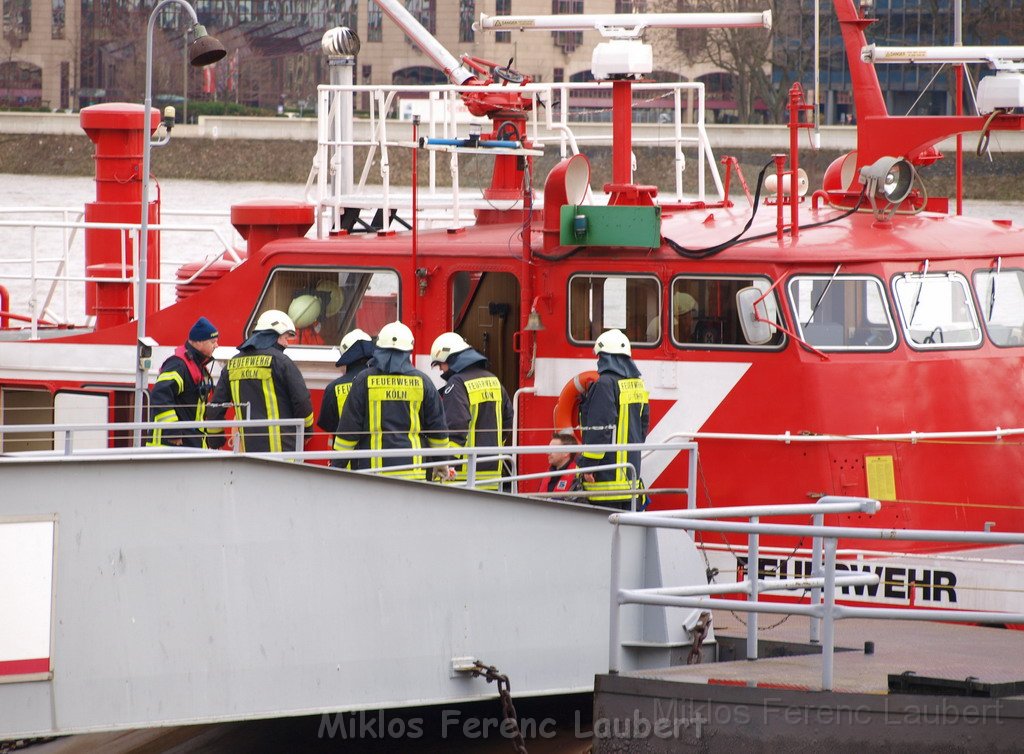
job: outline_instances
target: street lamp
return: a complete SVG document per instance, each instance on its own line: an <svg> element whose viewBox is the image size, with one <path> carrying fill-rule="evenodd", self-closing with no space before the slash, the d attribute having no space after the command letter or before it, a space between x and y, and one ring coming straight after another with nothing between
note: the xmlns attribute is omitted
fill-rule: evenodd
<svg viewBox="0 0 1024 754"><path fill-rule="evenodd" d="M133 421L139 424L143 419L143 408L147 386L148 360L153 346L146 336L147 282L150 155L152 144L149 130L152 111L152 55L154 30L157 16L169 4L176 3L186 10L192 21L193 42L189 54L191 66L202 67L215 63L226 55L225 47L215 37L208 35L204 27L199 22L194 8L185 0L161 0L152 8L147 29L144 117L143 122L144 133L141 199L142 204L136 289L137 323L137 342L136 379ZM137 427L134 431L134 446L141 446L142 430Z"/></svg>

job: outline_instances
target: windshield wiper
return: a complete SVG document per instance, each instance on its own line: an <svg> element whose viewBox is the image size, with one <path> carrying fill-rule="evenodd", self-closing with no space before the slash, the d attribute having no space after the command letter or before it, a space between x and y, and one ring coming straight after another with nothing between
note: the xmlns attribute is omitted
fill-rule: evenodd
<svg viewBox="0 0 1024 754"><path fill-rule="evenodd" d="M816 312L827 294L840 271L842 265L840 263L835 269L831 277L812 309L806 322L804 322L803 327L807 327L813 319Z"/></svg>
<svg viewBox="0 0 1024 754"><path fill-rule="evenodd" d="M919 306L925 280L928 273L929 264L929 260L924 260L924 269L921 275L921 279L909 320L907 324L908 329L912 326Z"/></svg>
<svg viewBox="0 0 1024 754"><path fill-rule="evenodd" d="M996 281L997 277L1001 272L1001 257L997 257L996 264L996 270L991 274L990 293L988 311L986 317L986 322L991 323L993 314L996 289Z"/></svg>

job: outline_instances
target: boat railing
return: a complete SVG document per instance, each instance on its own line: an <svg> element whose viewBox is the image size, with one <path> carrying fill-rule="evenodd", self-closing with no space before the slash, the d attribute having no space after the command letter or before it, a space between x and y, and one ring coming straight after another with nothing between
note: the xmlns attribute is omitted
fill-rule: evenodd
<svg viewBox="0 0 1024 754"><path fill-rule="evenodd" d="M947 610L920 607L892 608L839 605L836 588L879 584L878 573L837 574L838 539L842 538L890 543L894 541L935 542L985 546L1024 545L1024 533L974 531L891 529L824 525L824 515L840 513L875 514L882 504L873 499L827 496L812 504L734 507L712 509L619 513L609 516L613 529L611 552L609 671L616 674L622 666L622 608L626 605L645 605L748 613L746 655L748 660L758 659L758 614L809 617L811 642L822 644L822 690L834 690L835 621L845 619L922 620L967 623L1024 624L1024 614L973 610ZM745 578L735 582L639 589L621 589L621 526L747 535L747 565ZM798 579L765 579L759 577L759 537L765 535L811 539L812 543L811 576ZM793 589L811 591L808 604L760 600L760 593ZM809 515L812 525L760 523L763 517ZM744 594L747 600L721 599L712 595ZM746 518L747 522L712 520L722 518Z"/></svg>
<svg viewBox="0 0 1024 754"><path fill-rule="evenodd" d="M1024 567L1024 558L998 557L988 557L981 555L979 551L968 554L964 552L909 552L885 548L875 549L840 547L837 551L837 557L846 562L865 563L882 558L896 558L909 561L927 561L931 563L1004 565L1016 567ZM811 560L812 550L808 547L761 546L760 551L763 556L773 556L781 560ZM719 543L704 541L698 545L706 552L719 552L736 555L736 547L726 542ZM927 588L927 584L911 584L907 587L922 590ZM912 603L913 599L908 593L907 600ZM984 531L992 531L990 527Z"/></svg>
<svg viewBox="0 0 1024 754"><path fill-rule="evenodd" d="M111 435L116 433L130 439L135 432L146 434L158 430L166 432L172 429L167 422L145 421L135 422L128 421L113 423L0 424L0 456L9 458L38 457L79 457L95 455L131 455L141 450L136 446L109 446ZM175 421L172 430L200 429L241 429L251 431L275 427L288 428L296 432L298 447L303 446L305 431L304 419L250 419L241 418L219 421ZM14 452L4 452L4 438L9 435L28 435L42 444L50 444L53 448ZM152 450L161 448L170 452L208 452L201 449L162 445L158 446L144 446L144 453L151 454ZM235 453L242 453L239 443L231 443L227 449ZM291 457L295 454L279 454Z"/></svg>
<svg viewBox="0 0 1024 754"><path fill-rule="evenodd" d="M10 289L13 301L4 319L25 323L36 338L41 327L92 326L94 318L85 311L85 285L93 283L138 284L135 275L140 223L85 222L82 210L57 207L14 208L0 206L0 236L6 248L14 252L5 258L4 280ZM150 231L161 233L160 267L146 276L150 283L161 288L161 301L174 300L174 286L189 283L202 276L211 265L223 259L238 264L242 258L236 249L237 240L225 213L213 211L177 211L163 209L163 222L148 225ZM120 231L120 254L102 274L91 273L85 259L84 232L88 229ZM166 222L169 218L218 218L221 222ZM177 277L177 271L185 263L197 263L197 268L184 278Z"/></svg>
<svg viewBox="0 0 1024 754"><path fill-rule="evenodd" d="M772 434L708 432L674 433L668 436L667 440L733 440L757 442L776 442L784 444L854 442L907 442L911 444L939 441L988 439L997 441L1024 435L1024 427L1014 427L1006 428L998 426L990 430L961 430L922 432L913 430L899 433L815 434L788 431Z"/></svg>
<svg viewBox="0 0 1024 754"><path fill-rule="evenodd" d="M528 116L528 144L517 148L438 144L437 140L459 142L489 126L487 119L471 117L462 100L462 94L508 93L506 86L421 86L321 85L318 89L318 148L306 187L306 199L317 206L318 234L339 229L343 209L372 209L389 219L393 211L400 211L405 222L411 222L411 193L393 187L391 150L417 148L410 115L400 110L424 102L422 121L415 132L424 141L426 185L417 198L417 222L430 224L453 229L472 222L474 210L522 208L522 198L497 200L485 197L482 187L463 192L459 156L540 155L548 143L556 143L560 159L578 153L583 145L610 145L611 82L526 83L514 90L531 104ZM710 188L719 200L724 198L724 189L705 125L705 88L701 82L634 83L635 102L663 104L658 116L665 116L663 132L633 139L638 146L663 148L671 152L673 194L669 194L666 202L705 201ZM687 165L684 148L696 151L696 176L691 184L683 182ZM534 207L542 206L541 177L533 176ZM578 102L608 101L607 109L582 108ZM367 118L351 119L355 102L361 102ZM356 148L366 152L357 168ZM397 109L404 118L392 119Z"/></svg>
<svg viewBox="0 0 1024 754"><path fill-rule="evenodd" d="M222 452L170 445L148 446L141 450L130 445L109 447L112 433L120 433L126 440L138 432L140 437L147 436L155 430L170 431L195 429L242 430L253 435L272 427L288 428L296 433L296 448L303 448L307 437L303 419L236 419L229 420L177 421L172 424L154 421L105 423L11 424L0 425L0 458L79 458L96 455L121 456L144 452L148 458L158 451L170 453ZM496 488L524 496L584 503L592 496L584 490L562 493L533 490L536 481L565 475L565 471L518 473L518 459L529 455L544 456L552 450L549 445L534 446L483 446L459 448L455 456L451 448L417 448L415 454L423 459L414 463L377 468L357 469L358 473L376 474L417 469L435 470L464 469L465 479L448 482L453 487ZM628 462L616 462L576 469L573 473L580 475L623 468L627 477L632 511L642 507L648 495L685 495L688 505L694 505L696 498L696 474L691 471L685 486L646 488L638 481L634 466ZM279 460L313 462L354 461L375 458L406 458L411 454L407 448L336 451L305 450L244 453L250 456ZM689 453L691 469L696 467L697 443L677 443L641 444L567 445L559 447L562 452L577 454L586 449L611 453L636 451L647 448L676 453L683 451ZM5 451L4 440L7 435L23 435L48 447L14 452ZM501 464L502 473L498 477L480 475L480 464ZM240 445L229 436L227 450L242 454Z"/></svg>

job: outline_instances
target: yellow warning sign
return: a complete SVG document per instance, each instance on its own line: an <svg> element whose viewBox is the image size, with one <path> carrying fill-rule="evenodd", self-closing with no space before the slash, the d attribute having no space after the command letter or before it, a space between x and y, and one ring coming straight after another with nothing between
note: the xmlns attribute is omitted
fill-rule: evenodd
<svg viewBox="0 0 1024 754"><path fill-rule="evenodd" d="M880 500L896 500L894 465L893 456L887 455L883 456L865 456L865 466L867 478L867 489L868 497Z"/></svg>

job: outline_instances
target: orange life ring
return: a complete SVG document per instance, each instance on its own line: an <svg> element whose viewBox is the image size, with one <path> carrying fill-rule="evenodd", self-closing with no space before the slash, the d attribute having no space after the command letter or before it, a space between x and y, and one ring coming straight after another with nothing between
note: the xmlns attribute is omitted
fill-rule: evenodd
<svg viewBox="0 0 1024 754"><path fill-rule="evenodd" d="M557 431L566 430L572 431L579 438L578 430L580 406L583 398L592 384L598 380L600 374L596 371L586 371L578 374L569 380L562 389L553 413L554 425Z"/></svg>

